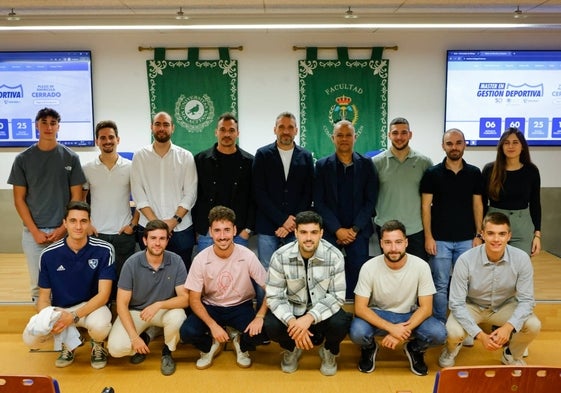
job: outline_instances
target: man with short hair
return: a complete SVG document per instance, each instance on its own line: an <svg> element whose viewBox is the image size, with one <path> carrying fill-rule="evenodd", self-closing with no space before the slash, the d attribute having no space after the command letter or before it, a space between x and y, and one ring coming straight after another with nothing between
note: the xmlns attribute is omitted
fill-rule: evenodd
<svg viewBox="0 0 561 393"><path fill-rule="evenodd" d="M426 252L421 211L421 195L419 188L421 180L426 169L433 165L430 159L410 148L409 143L413 135L407 119L400 117L391 120L388 135L391 142L391 148L375 156L372 160L377 170L379 181L379 192L377 201L375 222L378 232L381 225L390 220L397 219L405 225L408 235L408 244L407 253L417 256L425 260L429 260Z"/></svg>
<svg viewBox="0 0 561 393"><path fill-rule="evenodd" d="M152 144L137 151L132 159L131 177L132 195L140 214L138 233L142 237L142 232L147 222L157 219L164 221L169 227L171 235L166 250L174 252L182 258L188 271L190 266L192 253L195 240L191 210L195 203L197 195L197 174L193 154L187 150L175 145L171 141L171 137L174 131L174 126L171 116L165 112L159 112L154 115L151 126L152 134L154 140ZM143 241L139 243L142 250L145 246Z"/></svg>
<svg viewBox="0 0 561 393"><path fill-rule="evenodd" d="M105 368L107 361L107 353L103 344L111 328L111 312L107 306L115 276L113 247L105 241L88 236L90 221L90 206L83 201L73 201L68 204L63 221L67 236L46 247L40 256L39 289L39 297L37 303L38 316L33 317L37 323L28 325L24 333L24 341L32 348L54 335L56 348L61 345L61 352L55 363L56 367L66 367L72 364L75 358L74 349L82 344L76 327L86 328L90 337L92 346L90 360L91 366L96 369ZM48 326L42 334L38 333L44 325Z"/></svg>
<svg viewBox="0 0 561 393"><path fill-rule="evenodd" d="M115 265L118 279L124 262L135 252L136 242L134 229L138 223L139 215L137 210L133 216L130 205L130 198L131 190L130 179L131 161L119 155L117 150L120 140L116 123L110 120L105 120L97 123L95 131L96 144L100 151L100 155L82 167L87 180L83 187L83 196L85 200L89 192L92 215L92 224L90 228L90 234L95 236L112 244L115 250ZM116 292L116 285L115 285L113 297Z"/></svg>
<svg viewBox="0 0 561 393"><path fill-rule="evenodd" d="M459 257L456 262L450 285L449 307L451 311L446 324L448 335L447 342L439 358L439 366L444 367L454 366L456 358L462 346L462 342L468 335L476 339L488 351L502 350L502 364L522 366L526 364L523 358L524 351L540 332L541 322L533 312L535 306L532 263L528 255L523 251L507 244L511 237L510 222L507 216L497 211L486 215L483 221L482 235L484 243L467 251ZM489 334L481 328L482 324L494 327Z"/></svg>
<svg viewBox="0 0 561 393"><path fill-rule="evenodd" d="M63 222L66 205L71 201L81 200L82 186L85 180L78 155L67 147L57 142L57 134L59 130L61 118L58 112L51 108L44 108L38 111L35 120L35 126L38 131L39 137L37 142L16 156L7 182L13 185L13 195L15 207L23 223L22 246L27 260L32 301L36 302L39 295L38 281L40 260L40 255L44 248L64 237L66 232Z"/></svg>
<svg viewBox="0 0 561 393"><path fill-rule="evenodd" d="M236 217L232 209L222 206L214 206L209 213L209 233L213 240L213 245L202 250L194 259L184 287L189 290L189 302L192 312L180 328L182 342L192 344L202 352L196 363L196 369L205 369L211 366L215 357L222 351L224 343L231 340L236 353L236 362L239 367L246 368L250 367L252 362L248 352L263 342L263 321L267 308L264 302L256 313L253 306L255 293L252 281L264 289L266 272L253 252L247 248L233 241L237 230L235 225Z"/></svg>
<svg viewBox="0 0 561 393"><path fill-rule="evenodd" d="M361 356L358 366L361 372L369 373L375 370L375 360L378 349L375 336L382 336L381 344L384 348L395 349L401 343L409 361L411 370L414 374L422 376L428 374L428 368L424 361L424 353L428 347L444 344L446 337L445 325L432 316L433 295L436 291L431 276L430 269L425 261L406 252L408 242L405 226L397 220L391 220L382 225L380 244L383 254L366 262L361 269L358 283L355 289L355 317L351 325L349 334L352 341L361 346Z"/></svg>
<svg viewBox="0 0 561 393"><path fill-rule="evenodd" d="M183 285L187 275L186 269L180 257L176 254L166 250L169 238L169 228L163 220L152 220L147 223L142 236L146 249L133 254L124 264L118 284L117 301L117 317L108 339L108 350L113 357L120 357L131 355L131 363L136 364L141 363L150 351L148 346L150 339L145 331L152 326L163 328L164 338L161 361L161 373L166 376L174 373L176 368L172 353L176 348L179 338L179 329L186 317L184 309L188 306L188 294Z"/></svg>
<svg viewBox="0 0 561 393"><path fill-rule="evenodd" d="M238 119L231 113L225 113L219 117L218 123L215 131L217 142L210 148L197 154L194 159L196 164L198 179L197 201L193 209L193 219L196 232L199 252L213 244L212 238L209 233L208 214L211 208L218 205L229 207L236 212L236 226L239 230L234 239L236 243L248 246L249 239L254 229L255 215L255 208L252 191L252 174L253 156L239 147L236 142L239 136Z"/></svg>
<svg viewBox="0 0 561 393"><path fill-rule="evenodd" d="M369 242L373 231L372 217L378 193L378 180L375 168L371 160L354 151L356 136L354 126L350 121L342 120L334 125L332 138L335 146L335 153L319 160L316 164L314 187L314 208L323 218L325 225L325 239L345 252L346 299L352 299L360 268L369 257Z"/></svg>
<svg viewBox="0 0 561 393"><path fill-rule="evenodd" d="M323 219L317 212L307 211L296 214L295 227L296 240L280 248L273 254L269 268L266 289L267 304L270 310L265 317L265 329L271 340L278 342L284 350L281 368L284 373L292 373L297 370L299 360L304 350L311 350L315 346L323 344L319 350L321 361L320 372L327 376L335 375L337 370L336 358L340 352L340 344L347 334L352 316L341 308L345 300L345 265L343 256L340 250L322 238L323 232Z"/></svg>
<svg viewBox="0 0 561 393"><path fill-rule="evenodd" d="M483 205L482 201L483 185L483 180L480 169L467 163L462 158L466 146L464 134L458 129L450 129L444 133L442 140L442 147L447 155L442 162L427 169L421 181L420 189L422 194L422 217L425 236L425 250L429 255L429 261L436 290L433 301L433 312L435 317L445 323L448 309L448 289L451 272L458 257L463 253L473 247L481 244L481 228L483 216Z"/></svg>
<svg viewBox="0 0 561 393"><path fill-rule="evenodd" d="M311 153L295 143L295 138L298 132L295 116L289 112L282 112L277 116L273 130L276 137L276 141L257 150L253 166L253 187L255 200L257 207L255 228L258 234L258 256L263 265L267 270L273 252L281 246L294 241L295 217L298 212L309 210L312 204L313 194L313 187L314 165Z"/></svg>

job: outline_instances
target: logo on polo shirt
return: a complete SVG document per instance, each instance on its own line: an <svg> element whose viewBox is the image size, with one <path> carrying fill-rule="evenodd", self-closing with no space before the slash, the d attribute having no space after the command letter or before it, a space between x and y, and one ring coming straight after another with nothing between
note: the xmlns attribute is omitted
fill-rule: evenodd
<svg viewBox="0 0 561 393"><path fill-rule="evenodd" d="M98 259L89 259L88 261L88 265L89 265L91 269L95 269L98 265Z"/></svg>
<svg viewBox="0 0 561 393"><path fill-rule="evenodd" d="M66 270L63 265L60 265L57 269L57 271L64 271Z"/></svg>

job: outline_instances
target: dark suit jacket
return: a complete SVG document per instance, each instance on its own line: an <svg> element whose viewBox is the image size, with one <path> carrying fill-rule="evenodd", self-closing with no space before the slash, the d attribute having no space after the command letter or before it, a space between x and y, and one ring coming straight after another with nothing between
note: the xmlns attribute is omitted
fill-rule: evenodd
<svg viewBox="0 0 561 393"><path fill-rule="evenodd" d="M253 165L253 184L254 196L257 206L255 228L258 233L269 235L274 235L275 230L285 222L289 215L295 215L300 212L311 209L312 200L314 169L311 153L299 146L295 145L290 165L288 179L285 178L283 165L275 142L269 145L264 146L257 150Z"/></svg>
<svg viewBox="0 0 561 393"><path fill-rule="evenodd" d="M352 213L353 219L353 225L360 229L359 236L370 237L373 233L372 217L374 212L378 191L378 178L376 170L371 159L365 157L355 152L353 156L353 164L355 168L353 190L353 209ZM337 189L337 156L334 154L318 160L316 164L314 184L314 208L322 217L324 221L324 237L332 242L336 231L342 226L337 215L338 194Z"/></svg>

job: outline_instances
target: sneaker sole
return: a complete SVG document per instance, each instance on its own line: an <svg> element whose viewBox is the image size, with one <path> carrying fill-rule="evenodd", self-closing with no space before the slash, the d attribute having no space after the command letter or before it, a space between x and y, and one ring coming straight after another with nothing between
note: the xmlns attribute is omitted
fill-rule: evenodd
<svg viewBox="0 0 561 393"><path fill-rule="evenodd" d="M105 367L106 367L107 363L108 362L103 363L97 362L93 363L91 363L91 367L95 369L101 369Z"/></svg>
<svg viewBox="0 0 561 393"><path fill-rule="evenodd" d="M424 376L428 375L428 371L427 373L421 373L415 370L413 366L413 360L410 355L405 346L404 348L404 352L406 355L409 361L410 367L411 372L419 376Z"/></svg>
<svg viewBox="0 0 561 393"><path fill-rule="evenodd" d="M202 366L198 366L195 362L195 367L199 370L204 370L212 366L214 362L214 359L216 359L222 351L223 349L223 344L220 344L210 363L208 365Z"/></svg>
<svg viewBox="0 0 561 393"><path fill-rule="evenodd" d="M377 344L376 346L373 355L373 364L370 370L364 370L360 368L360 364L357 369L361 372L366 373L371 373L375 370L376 366L376 364L375 362L378 349L379 348Z"/></svg>
<svg viewBox="0 0 561 393"><path fill-rule="evenodd" d="M252 363L251 360L249 364L243 364L236 361L237 366L241 368L250 368L252 365Z"/></svg>

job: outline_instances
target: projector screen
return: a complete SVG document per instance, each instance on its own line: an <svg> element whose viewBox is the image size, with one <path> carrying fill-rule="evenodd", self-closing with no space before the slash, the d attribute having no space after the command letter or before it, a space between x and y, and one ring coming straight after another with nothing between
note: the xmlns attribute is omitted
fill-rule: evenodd
<svg viewBox="0 0 561 393"><path fill-rule="evenodd" d="M91 51L27 51L25 52L0 52L0 147L18 147L29 146L39 140L35 124L35 116L40 109L47 107L55 109L62 116L58 136L58 141L68 146L94 146L94 136L92 82Z"/></svg>
<svg viewBox="0 0 561 393"><path fill-rule="evenodd" d="M445 129L458 128L465 133L467 143L472 146L495 146L502 132L510 127L520 128L530 145L561 146L561 50L448 50L447 55Z"/></svg>

